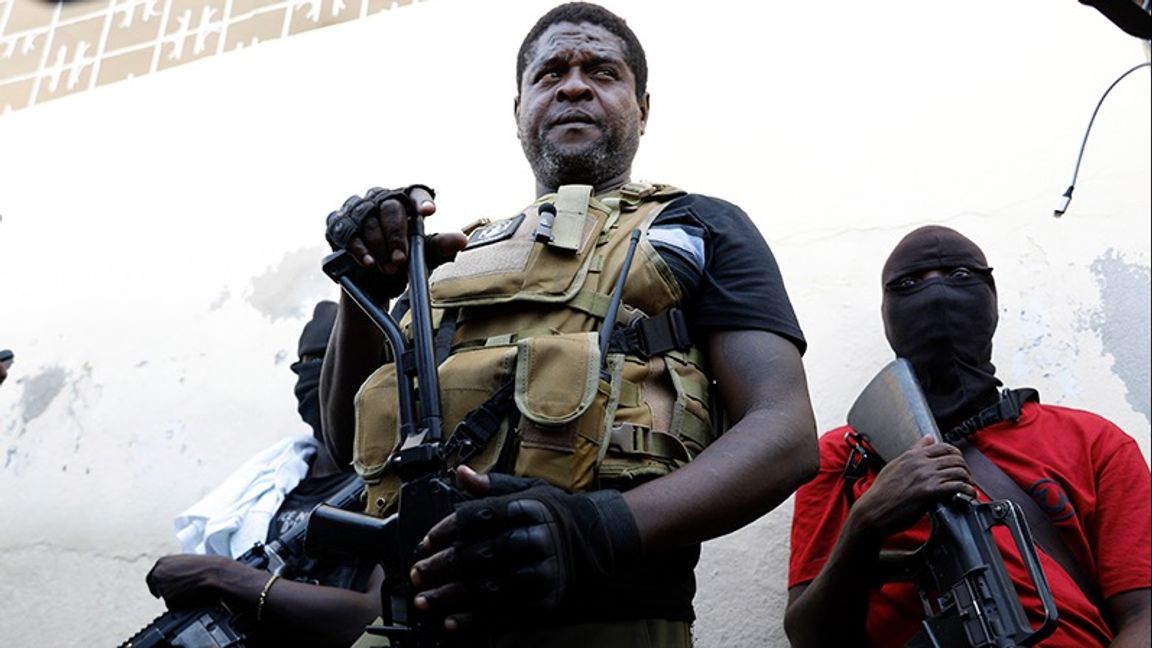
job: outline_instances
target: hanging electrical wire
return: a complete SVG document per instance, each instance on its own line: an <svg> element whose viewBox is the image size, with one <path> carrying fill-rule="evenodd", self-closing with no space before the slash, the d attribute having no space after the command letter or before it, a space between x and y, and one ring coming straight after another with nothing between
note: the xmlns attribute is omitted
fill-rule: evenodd
<svg viewBox="0 0 1152 648"><path fill-rule="evenodd" d="M1152 62L1146 61L1135 66L1126 71L1110 84L1097 103L1085 132L1079 152L1076 159L1075 167L1071 182L1069 186L1062 196L1058 205L1053 214L1055 218L1063 215L1069 206L1078 176L1088 138L1097 115L1105 99L1115 86L1126 77L1140 68L1152 66Z"/></svg>

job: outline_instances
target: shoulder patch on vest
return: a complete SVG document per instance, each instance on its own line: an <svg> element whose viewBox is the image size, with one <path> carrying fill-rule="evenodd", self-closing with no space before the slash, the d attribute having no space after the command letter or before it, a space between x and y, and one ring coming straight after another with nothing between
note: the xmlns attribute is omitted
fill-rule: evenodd
<svg viewBox="0 0 1152 648"><path fill-rule="evenodd" d="M504 240L510 238L516 231L525 218L525 214L521 213L514 217L489 224L473 231L469 236L466 249L474 248Z"/></svg>

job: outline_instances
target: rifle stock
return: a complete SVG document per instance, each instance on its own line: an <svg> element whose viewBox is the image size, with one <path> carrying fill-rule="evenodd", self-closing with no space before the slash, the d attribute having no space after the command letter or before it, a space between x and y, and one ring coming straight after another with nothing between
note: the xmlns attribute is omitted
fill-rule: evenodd
<svg viewBox="0 0 1152 648"><path fill-rule="evenodd" d="M911 648L991 647L1010 648L1033 645L1053 632L1057 621L1056 607L1027 525L1019 506L1007 499L982 503L960 494L936 505L928 512L933 527L927 544L903 557L902 571L915 581L926 613L919 632L907 646ZM891 460L908 449L922 436L942 437L908 361L899 358L885 367L866 387L849 412L848 422L883 460ZM1008 528L1044 609L1044 619L1036 629L1031 626L991 531L996 525Z"/></svg>

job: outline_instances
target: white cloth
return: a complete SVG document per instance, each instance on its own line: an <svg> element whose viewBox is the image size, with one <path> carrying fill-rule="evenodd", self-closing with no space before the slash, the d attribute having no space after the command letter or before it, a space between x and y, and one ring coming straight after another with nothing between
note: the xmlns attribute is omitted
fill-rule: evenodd
<svg viewBox="0 0 1152 648"><path fill-rule="evenodd" d="M183 552L238 557L266 538L269 524L288 493L298 485L308 472L310 459L317 451L318 441L308 434L284 439L255 455L206 496L174 519L174 527Z"/></svg>

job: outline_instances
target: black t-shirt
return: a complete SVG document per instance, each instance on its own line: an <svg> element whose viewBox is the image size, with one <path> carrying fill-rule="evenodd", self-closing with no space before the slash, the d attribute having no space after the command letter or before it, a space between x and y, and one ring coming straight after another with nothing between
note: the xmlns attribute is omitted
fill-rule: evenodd
<svg viewBox="0 0 1152 648"><path fill-rule="evenodd" d="M685 297L684 310L693 332L706 333L719 330L760 329L780 335L794 343L802 354L806 348L806 342L789 299L775 258L757 227L739 207L717 198L691 194L674 200L658 215L648 232L649 239L676 276Z"/></svg>
<svg viewBox="0 0 1152 648"><path fill-rule="evenodd" d="M674 200L654 219L647 236L673 272L684 294L683 307L695 342L700 343L712 331L754 329L772 332L790 340L802 354L807 347L773 254L757 228L740 208L723 200L692 194ZM694 621L692 602L696 591L694 572L701 551L697 545L646 555L573 611L572 621L653 618Z"/></svg>

